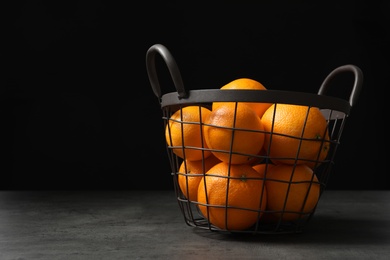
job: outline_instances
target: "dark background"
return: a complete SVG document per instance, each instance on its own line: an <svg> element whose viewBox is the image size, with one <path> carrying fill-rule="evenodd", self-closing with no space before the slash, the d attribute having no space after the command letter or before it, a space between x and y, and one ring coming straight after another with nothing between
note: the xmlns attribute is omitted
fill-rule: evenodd
<svg viewBox="0 0 390 260"><path fill-rule="evenodd" d="M160 105L149 84L145 62L146 50L155 43L161 43L169 49L177 62L187 89L218 88L237 77L250 77L263 83L267 88L316 93L325 77L336 67L347 64L357 65L364 73L363 89L347 121L336 157L336 166L328 184L328 189L389 189L390 185L385 155L388 141L385 135L385 90L389 85L389 41L390 7L388 1L346 1L317 3L291 0L289 4L271 1L254 4L244 1L220 4L193 4L181 1L160 1L137 4L130 1L35 1L15 2L12 7L2 8L2 13L8 17L2 38L1 61L4 65L1 78L2 120L4 151L0 189L172 189L173 185L165 147ZM168 74L162 66L160 76L163 93L174 91ZM346 79L339 79L345 81L338 94L345 95L353 84Z"/></svg>

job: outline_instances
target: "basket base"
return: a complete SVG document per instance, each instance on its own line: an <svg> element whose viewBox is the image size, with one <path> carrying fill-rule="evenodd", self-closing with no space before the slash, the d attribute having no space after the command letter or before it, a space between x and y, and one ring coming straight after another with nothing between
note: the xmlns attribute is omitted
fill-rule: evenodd
<svg viewBox="0 0 390 260"><path fill-rule="evenodd" d="M178 200L182 214L183 214L185 222L188 226L193 227L197 229L206 230L219 233L226 234L290 234L303 233L304 228L314 213L309 214L297 220L288 222L283 222L279 220L275 220L271 222L267 221L260 220L250 228L243 230L234 230L222 229L218 227L213 225L205 218L201 214L196 203L180 198Z"/></svg>

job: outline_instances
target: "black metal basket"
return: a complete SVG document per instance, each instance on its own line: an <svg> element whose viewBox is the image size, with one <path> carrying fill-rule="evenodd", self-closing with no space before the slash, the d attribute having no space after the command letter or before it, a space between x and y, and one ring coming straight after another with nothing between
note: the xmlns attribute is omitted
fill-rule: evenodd
<svg viewBox="0 0 390 260"><path fill-rule="evenodd" d="M346 120L361 90L363 78L362 72L357 66L349 64L334 69L325 79L319 89L318 94L287 91L269 90L264 91L250 90L231 90L211 89L193 90L187 91L184 87L180 73L176 63L168 49L160 44L155 44L149 48L146 54L146 60L147 70L151 86L161 105L163 115L164 129L166 135L168 156L178 203L183 215L186 225L212 231L232 233L266 234L295 233L301 232L314 213L319 199L326 187L328 179L334 165L335 155ZM299 105L307 107L307 112L311 109L318 108L325 117L329 139L314 140L328 149L327 156L323 159L319 154L315 159L300 158L299 148L302 143L307 141L304 136L287 136L287 138L295 138L300 143L297 154L290 158L276 158L271 156L270 146L264 146L262 152L251 154L242 154L234 150L214 150L202 142L200 146L195 147L182 141L180 145L175 145L168 140L172 138L170 130L170 123L180 124L182 131L187 125L192 124L199 128L199 134L204 135L204 127L211 126L201 120L197 122L187 122L181 118L172 119L172 115L179 110L182 114L184 107L191 106L201 107L211 110L213 102L231 102L236 105L241 102L253 102L262 103ZM265 172L262 176L245 179L246 182L258 181L260 191L257 200L259 204L259 208L251 208L230 201L233 191L233 184L238 178L233 175L234 167L230 160L226 163L227 175L222 176L206 170L206 154L226 153L231 157L238 154L253 159L251 166L258 163L264 164L265 168L270 168L284 160L292 160L291 167L291 178L287 180L274 179ZM353 73L355 78L349 100L325 95L330 85L330 81L341 73ZM162 95L156 68L156 54L160 55L166 63L173 81L176 91ZM283 196L283 208L271 209L267 207L270 195L266 199L268 182L282 183L287 190ZM212 195L211 190L206 188L207 182L211 178L221 178L226 185L224 199L219 203L211 202ZM185 179L184 185L190 185L190 179L195 177L203 178L203 182L198 182L204 186L202 190L205 200L192 199L189 193L189 187L184 188L179 185L179 178ZM202 170L194 173L187 170L186 155L191 150L198 150L202 155L199 161ZM289 198L297 185L305 185L305 190L299 210L288 209ZM295 180L293 176L301 163L305 159L312 170L313 176L310 180ZM239 219L245 221L247 216L257 216L251 225L244 228L235 226L231 221ZM308 203L310 192L317 189L318 194L317 201L309 210L304 207ZM234 133L240 131L254 131L233 126L226 129L232 133L230 149L233 147ZM279 134L275 132L262 130L260 132L271 137ZM218 216L224 224L216 224ZM293 214L295 218L285 218ZM184 164L184 170L179 169ZM303 127L307 124L305 120Z"/></svg>

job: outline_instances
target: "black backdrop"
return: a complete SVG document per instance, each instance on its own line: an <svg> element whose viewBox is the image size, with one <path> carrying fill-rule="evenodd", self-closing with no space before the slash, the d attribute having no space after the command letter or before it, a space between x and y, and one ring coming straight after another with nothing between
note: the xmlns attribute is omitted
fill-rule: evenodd
<svg viewBox="0 0 390 260"><path fill-rule="evenodd" d="M1 57L4 67L2 80L3 128L7 131L3 137L5 154L0 189L173 189L170 170L165 148L160 105L149 84L145 64L145 55L148 48L155 43L161 43L171 51L177 62L187 89L217 88L238 77L249 77L260 81L269 89L300 91L316 93L323 80L334 68L346 64L354 64L360 67L365 75L362 92L347 121L336 157L336 166L328 185L328 189L390 189L385 153L388 141L385 135L385 90L389 85L389 5L387 1L340 1L333 4L327 1L321 4L302 1L287 4L273 3L250 4L245 2L218 4L193 4L180 1L161 1L138 4L128 1L80 1L31 1L19 2L2 11L10 16L6 24ZM163 92L170 92L174 90L168 74L162 65L160 75ZM350 90L339 89L338 94L343 95ZM346 87L353 84L344 78Z"/></svg>

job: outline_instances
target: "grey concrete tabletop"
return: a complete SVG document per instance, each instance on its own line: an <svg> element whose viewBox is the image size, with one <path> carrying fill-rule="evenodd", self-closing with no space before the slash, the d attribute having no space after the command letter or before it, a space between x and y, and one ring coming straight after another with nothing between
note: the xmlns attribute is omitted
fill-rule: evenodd
<svg viewBox="0 0 390 260"><path fill-rule="evenodd" d="M236 235L220 233L188 226L184 221L173 190L156 191L121 190L123 191L0 191L0 260L23 259L72 259L233 259L388 259L390 255L390 191L325 191L313 217L302 232L295 234L274 234Z"/></svg>

